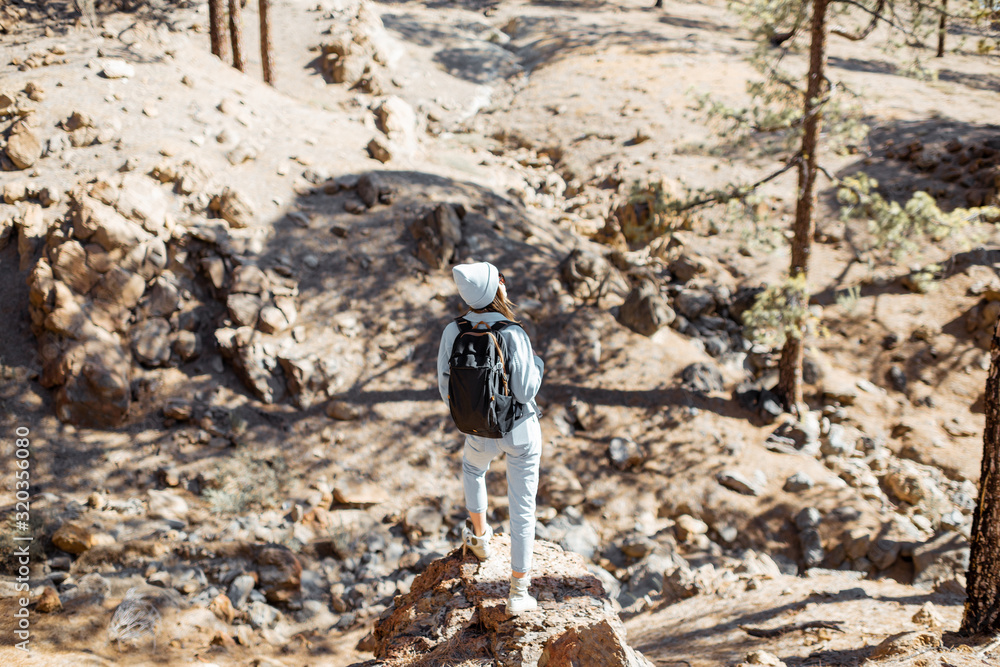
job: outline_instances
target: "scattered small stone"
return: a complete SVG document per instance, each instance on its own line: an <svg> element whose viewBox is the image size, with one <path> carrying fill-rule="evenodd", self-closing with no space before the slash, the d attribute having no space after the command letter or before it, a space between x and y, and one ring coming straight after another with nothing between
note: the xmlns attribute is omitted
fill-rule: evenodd
<svg viewBox="0 0 1000 667"><path fill-rule="evenodd" d="M707 534L708 530L708 525L703 521L687 514L679 516L676 520L675 527L676 534L678 539L683 542L691 541L695 536Z"/></svg>
<svg viewBox="0 0 1000 667"><path fill-rule="evenodd" d="M736 471L723 471L716 477L720 484L731 490L745 495L756 496L760 495L763 491L760 486L746 478L743 474Z"/></svg>
<svg viewBox="0 0 1000 667"><path fill-rule="evenodd" d="M911 619L914 624L925 625L931 628L943 627L944 620L932 602L926 601Z"/></svg>
<svg viewBox="0 0 1000 667"><path fill-rule="evenodd" d="M276 625L281 615L277 609L266 603L257 601L251 604L248 613L250 624L254 629L272 628Z"/></svg>
<svg viewBox="0 0 1000 667"><path fill-rule="evenodd" d="M675 320L676 315L661 295L654 281L644 280L634 287L630 292L619 310L618 318L621 323L636 332L646 336L651 336L664 326L668 326Z"/></svg>
<svg viewBox="0 0 1000 667"><path fill-rule="evenodd" d="M942 646L941 637L937 634L924 631L917 632L905 632L890 636L881 642L869 655L869 660L880 660L898 656L915 655L929 648Z"/></svg>
<svg viewBox="0 0 1000 667"><path fill-rule="evenodd" d="M237 611L230 599L227 595L220 593L212 601L209 605L209 609L221 620L228 624L232 624L237 615ZM246 594L249 595L249 590ZM252 583L252 576L250 578Z"/></svg>
<svg viewBox="0 0 1000 667"><path fill-rule="evenodd" d="M871 543L867 555L867 557L878 570L883 570L891 566L899 556L901 549L900 543L895 540L885 538L881 538Z"/></svg>
<svg viewBox="0 0 1000 667"><path fill-rule="evenodd" d="M746 662L751 665L762 665L770 667L784 667L787 665L773 654L764 650L756 650L747 654L746 658Z"/></svg>
<svg viewBox="0 0 1000 667"><path fill-rule="evenodd" d="M715 391L722 391L725 387L723 376L717 367L711 364L700 362L696 362L684 368L681 374L681 379L684 387L689 390L707 393Z"/></svg>
<svg viewBox="0 0 1000 667"><path fill-rule="evenodd" d="M34 610L40 613L55 613L62 610L62 603L56 590L49 586L46 586L39 597Z"/></svg>
<svg viewBox="0 0 1000 667"><path fill-rule="evenodd" d="M121 59L109 58L102 61L102 73L106 78L113 79L134 77L135 73L135 67Z"/></svg>
<svg viewBox="0 0 1000 667"><path fill-rule="evenodd" d="M243 609L250 595L256 584L256 578L249 574L241 574L234 579L231 583L228 592L228 598L232 606L236 609Z"/></svg>
<svg viewBox="0 0 1000 667"><path fill-rule="evenodd" d="M58 548L68 553L75 554L80 554L96 545L95 533L89 528L81 524L73 522L68 522L61 525L52 536L52 543Z"/></svg>
<svg viewBox="0 0 1000 667"><path fill-rule="evenodd" d="M611 440L608 450L609 456L614 466L618 469L623 471L642 464L644 460L644 454L639 445L630 438L624 437L616 437Z"/></svg>
<svg viewBox="0 0 1000 667"><path fill-rule="evenodd" d="M814 486L814 482L808 474L800 471L788 477L783 487L786 492L795 493L801 492L809 489Z"/></svg>
<svg viewBox="0 0 1000 667"><path fill-rule="evenodd" d="M891 385L896 391L905 392L907 387L907 377L904 371L897 365L892 365L886 374Z"/></svg>
<svg viewBox="0 0 1000 667"><path fill-rule="evenodd" d="M326 411L327 416L333 419L341 421L351 421L359 419L364 414L360 406L338 399L334 399L327 404Z"/></svg>

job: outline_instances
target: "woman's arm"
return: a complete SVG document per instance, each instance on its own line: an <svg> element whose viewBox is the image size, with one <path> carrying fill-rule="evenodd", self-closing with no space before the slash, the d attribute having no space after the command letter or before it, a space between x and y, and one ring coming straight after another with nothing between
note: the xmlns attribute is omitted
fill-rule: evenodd
<svg viewBox="0 0 1000 667"><path fill-rule="evenodd" d="M448 395L450 372L449 361L454 343L457 333L457 324L452 322L443 330L439 348L437 363L438 384L440 396L444 402L448 403Z"/></svg>
<svg viewBox="0 0 1000 667"><path fill-rule="evenodd" d="M528 403L533 400L541 385L544 368L541 358L533 353L529 338L522 328L518 326L513 326L507 329L509 346L508 353L510 357L510 389L516 399L522 403Z"/></svg>

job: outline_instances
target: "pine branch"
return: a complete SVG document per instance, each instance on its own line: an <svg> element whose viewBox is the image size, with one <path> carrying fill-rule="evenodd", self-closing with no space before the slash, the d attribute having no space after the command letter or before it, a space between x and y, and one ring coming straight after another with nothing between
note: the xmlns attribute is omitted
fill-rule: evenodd
<svg viewBox="0 0 1000 667"><path fill-rule="evenodd" d="M868 37L873 31L877 25L885 4L885 0L879 0L878 4L872 13L872 18L868 25L860 33L849 33L843 28L834 27L830 29L830 34L842 37L852 41L860 41Z"/></svg>
<svg viewBox="0 0 1000 667"><path fill-rule="evenodd" d="M877 10L873 10L854 0L831 0L831 4L841 3L856 7L867 13L873 17L873 24L879 21L883 21L892 27L909 35L913 33L908 31L901 25L887 18L882 13L885 4L884 0L880 0L879 5ZM895 18L895 12L893 9L892 13ZM839 34L832 31L831 29L831 34Z"/></svg>
<svg viewBox="0 0 1000 667"><path fill-rule="evenodd" d="M787 172L801 161L801 154L797 153L780 169L750 185L740 186L728 191L717 191L708 196L685 204L675 210L679 213L710 204L723 203L735 199L742 199L764 184Z"/></svg>

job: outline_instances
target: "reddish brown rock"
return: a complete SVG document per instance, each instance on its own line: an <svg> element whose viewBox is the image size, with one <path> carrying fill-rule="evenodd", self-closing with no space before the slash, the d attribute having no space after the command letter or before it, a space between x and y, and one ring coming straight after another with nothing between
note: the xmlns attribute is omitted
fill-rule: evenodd
<svg viewBox="0 0 1000 667"><path fill-rule="evenodd" d="M61 525L52 536L53 545L62 550L68 553L79 554L91 548L95 543L94 532L84 525L72 522L68 522Z"/></svg>
<svg viewBox="0 0 1000 667"><path fill-rule="evenodd" d="M38 599L35 610L40 613L54 613L62 610L62 604L59 595L52 587L46 586Z"/></svg>
<svg viewBox="0 0 1000 667"><path fill-rule="evenodd" d="M270 546L261 549L256 556L256 561L258 577L258 586L269 602L286 602L300 593L302 567L296 555L286 548L275 546Z"/></svg>
<svg viewBox="0 0 1000 667"><path fill-rule="evenodd" d="M416 667L457 662L460 656L470 664L493 664L507 667L541 664L553 667L584 665L591 667L649 667L652 663L626 644L625 630L599 580L587 570L582 557L545 541L535 541L531 592L539 601L539 609L513 617L506 613L506 599L509 592L510 544L508 536L495 537L496 555L483 563L459 549L429 565L426 571L414 580L409 594L398 596L373 629L375 659L364 664L368 667Z"/></svg>
<svg viewBox="0 0 1000 667"><path fill-rule="evenodd" d="M83 426L117 426L127 417L131 397L130 386L131 360L118 343L111 340L91 339L77 344L67 351L63 363L66 369L67 382L59 388L55 397L56 416L62 421Z"/></svg>
<svg viewBox="0 0 1000 667"><path fill-rule="evenodd" d="M26 169L32 166L41 157L41 143L35 133L26 125L19 123L9 137L6 148L7 155L18 169Z"/></svg>

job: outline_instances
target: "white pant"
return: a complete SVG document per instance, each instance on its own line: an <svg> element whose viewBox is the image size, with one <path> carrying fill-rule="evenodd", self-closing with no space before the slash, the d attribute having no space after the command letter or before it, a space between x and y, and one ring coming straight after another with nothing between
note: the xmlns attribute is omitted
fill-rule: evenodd
<svg viewBox="0 0 1000 667"><path fill-rule="evenodd" d="M467 434L463 455L463 480L467 510L476 513L485 513L487 509L487 495L485 477L491 461L502 451L507 454L507 473L509 512L511 524L511 569L516 572L529 572L535 532L535 510L542 442L540 427L537 417L533 415L517 423L508 434L501 438L485 438Z"/></svg>

